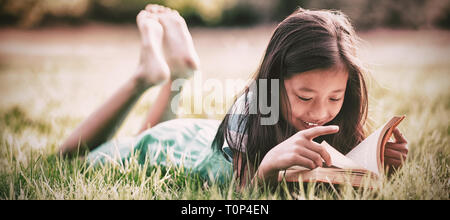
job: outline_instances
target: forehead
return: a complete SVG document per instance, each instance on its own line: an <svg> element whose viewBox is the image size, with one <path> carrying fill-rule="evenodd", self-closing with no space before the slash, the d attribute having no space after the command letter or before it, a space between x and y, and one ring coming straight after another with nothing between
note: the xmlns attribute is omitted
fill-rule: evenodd
<svg viewBox="0 0 450 220"><path fill-rule="evenodd" d="M295 89L295 90L300 89L308 89L316 91L326 91L331 90L329 91L340 89L345 89L346 87L348 76L348 71L342 67L338 69L317 69L304 72L294 75L288 79L285 79L285 84L286 88Z"/></svg>

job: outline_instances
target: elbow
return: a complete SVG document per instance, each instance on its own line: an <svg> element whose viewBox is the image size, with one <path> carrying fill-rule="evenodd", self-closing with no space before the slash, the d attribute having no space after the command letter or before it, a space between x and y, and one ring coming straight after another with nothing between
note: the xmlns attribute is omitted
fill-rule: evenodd
<svg viewBox="0 0 450 220"><path fill-rule="evenodd" d="M70 138L69 138L59 146L57 150L57 155L62 158L66 158L67 157L71 158L84 152L81 151L84 150L80 147L82 146L80 141L74 141Z"/></svg>
<svg viewBox="0 0 450 220"><path fill-rule="evenodd" d="M69 145L66 142L64 143L58 147L57 154L57 156L61 158L70 157L73 155L70 149L71 149L75 148Z"/></svg>

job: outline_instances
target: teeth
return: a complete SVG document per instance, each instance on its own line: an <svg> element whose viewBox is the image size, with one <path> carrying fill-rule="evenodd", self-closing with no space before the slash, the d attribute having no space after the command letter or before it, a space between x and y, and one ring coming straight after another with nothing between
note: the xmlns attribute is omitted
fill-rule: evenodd
<svg viewBox="0 0 450 220"><path fill-rule="evenodd" d="M304 122L310 126L317 126L318 124L308 122Z"/></svg>

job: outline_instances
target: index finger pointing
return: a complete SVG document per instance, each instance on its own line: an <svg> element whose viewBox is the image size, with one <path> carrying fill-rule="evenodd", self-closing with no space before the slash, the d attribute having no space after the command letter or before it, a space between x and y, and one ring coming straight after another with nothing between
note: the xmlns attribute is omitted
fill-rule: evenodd
<svg viewBox="0 0 450 220"><path fill-rule="evenodd" d="M299 133L303 134L303 135L306 139L311 140L317 137L324 135L336 133L339 131L339 126L333 125L329 125L327 126L318 126L304 130L300 131Z"/></svg>

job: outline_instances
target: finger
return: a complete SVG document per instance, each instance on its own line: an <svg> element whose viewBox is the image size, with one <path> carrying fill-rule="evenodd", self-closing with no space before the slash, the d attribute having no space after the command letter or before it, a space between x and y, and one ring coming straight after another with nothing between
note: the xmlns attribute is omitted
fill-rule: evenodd
<svg viewBox="0 0 450 220"><path fill-rule="evenodd" d="M387 158L391 158L399 160L401 160L405 161L407 157L407 154L405 153L400 152L391 150L386 150L385 153L384 157Z"/></svg>
<svg viewBox="0 0 450 220"><path fill-rule="evenodd" d="M393 132L396 142L397 143L407 143L407 141L402 134L398 128L395 128Z"/></svg>
<svg viewBox="0 0 450 220"><path fill-rule="evenodd" d="M295 152L299 155L308 159L314 162L316 166L322 167L323 161L321 155L305 147L297 147Z"/></svg>
<svg viewBox="0 0 450 220"><path fill-rule="evenodd" d="M294 154L292 159L293 164L304 167L311 169L313 169L317 167L315 163L311 160L305 157L301 156L297 154Z"/></svg>
<svg viewBox="0 0 450 220"><path fill-rule="evenodd" d="M385 159L385 164L389 166L391 166L397 168L401 166L402 166L403 162L402 160L399 160L395 158L387 157Z"/></svg>
<svg viewBox="0 0 450 220"><path fill-rule="evenodd" d="M408 149L407 144L401 144L389 142L387 142L386 147L386 149L390 149L402 152L403 153L408 153L409 150Z"/></svg>
<svg viewBox="0 0 450 220"><path fill-rule="evenodd" d="M397 150L388 149L388 147L385 151L385 157L387 157L399 159L404 157L402 152L396 151Z"/></svg>
<svg viewBox="0 0 450 220"><path fill-rule="evenodd" d="M326 126L318 126L300 131L298 134L303 134L303 135L306 139L311 140L317 137L324 135L336 133L339 131L339 127L335 125L330 125Z"/></svg>
<svg viewBox="0 0 450 220"><path fill-rule="evenodd" d="M307 141L309 142L304 143L304 146L308 148L309 150L313 151L317 154L320 155L321 158L320 159L322 164L322 160L325 161L326 165L329 166L331 165L331 157L324 147L317 143L312 141Z"/></svg>

